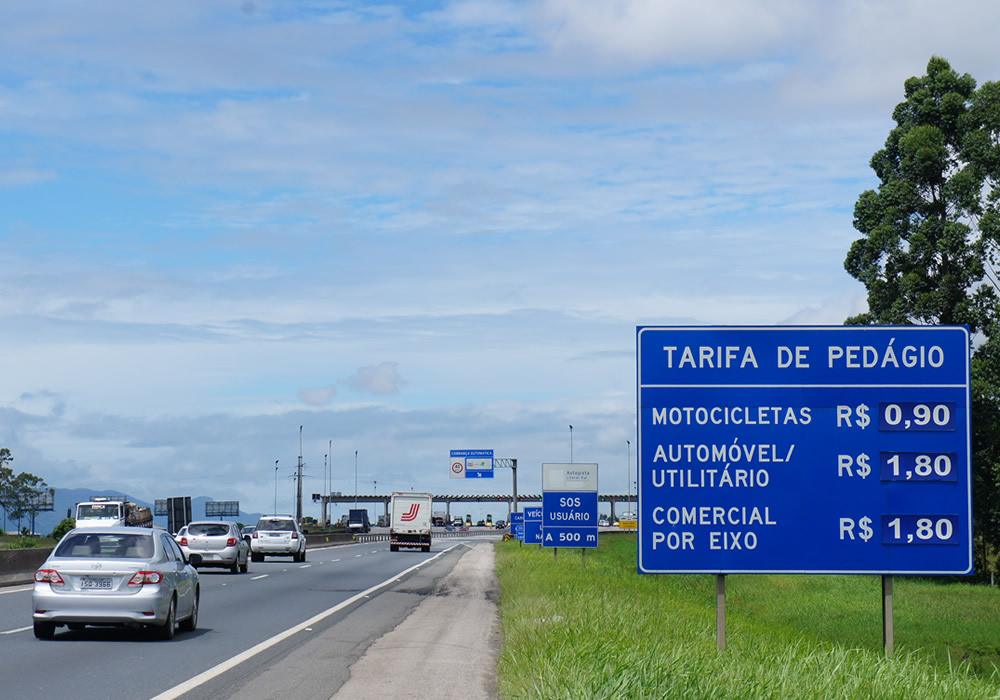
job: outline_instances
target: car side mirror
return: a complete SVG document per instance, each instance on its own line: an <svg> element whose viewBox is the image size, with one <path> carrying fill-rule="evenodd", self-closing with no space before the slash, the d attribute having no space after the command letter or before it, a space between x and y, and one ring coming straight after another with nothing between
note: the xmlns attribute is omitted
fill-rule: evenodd
<svg viewBox="0 0 1000 700"><path fill-rule="evenodd" d="M202 562L202 555L198 553L191 553L188 558L188 563L194 567L198 567Z"/></svg>

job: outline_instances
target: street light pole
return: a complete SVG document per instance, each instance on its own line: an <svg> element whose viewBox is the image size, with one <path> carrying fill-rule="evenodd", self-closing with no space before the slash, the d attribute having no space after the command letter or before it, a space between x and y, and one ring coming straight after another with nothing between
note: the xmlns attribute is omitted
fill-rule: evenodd
<svg viewBox="0 0 1000 700"><path fill-rule="evenodd" d="M300 523L302 522L302 469L303 465L302 448L302 434L303 426L300 425L300 447L299 451L297 473L296 506L296 521Z"/></svg>
<svg viewBox="0 0 1000 700"><path fill-rule="evenodd" d="M356 449L355 454L355 507L357 510L358 502L358 479L357 462L358 452Z"/></svg>
<svg viewBox="0 0 1000 700"><path fill-rule="evenodd" d="M278 478L278 464L279 460L275 459L275 477L274 500L274 508L272 512L276 514L277 512L277 500Z"/></svg>
<svg viewBox="0 0 1000 700"><path fill-rule="evenodd" d="M573 425L569 423L570 441L570 463L573 463Z"/></svg>
<svg viewBox="0 0 1000 700"><path fill-rule="evenodd" d="M630 488L632 479L631 478L631 467L630 444L630 440L626 440L628 453L627 460L627 478L628 502L631 503L631 492ZM629 506L630 512L635 512L631 510L631 506Z"/></svg>

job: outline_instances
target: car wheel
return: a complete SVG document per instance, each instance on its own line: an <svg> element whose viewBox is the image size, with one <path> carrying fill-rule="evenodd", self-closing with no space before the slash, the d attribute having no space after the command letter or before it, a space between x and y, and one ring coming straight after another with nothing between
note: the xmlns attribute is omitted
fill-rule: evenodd
<svg viewBox="0 0 1000 700"><path fill-rule="evenodd" d="M181 622L180 625L181 630L188 632L196 630L198 620L200 591L196 591L190 616Z"/></svg>
<svg viewBox="0 0 1000 700"><path fill-rule="evenodd" d="M163 625L156 629L158 638L164 640L170 640L174 638L176 629L176 597L171 599L168 609L167 617Z"/></svg>
<svg viewBox="0 0 1000 700"><path fill-rule="evenodd" d="M43 639L45 640L53 638L55 631L55 624L51 622L43 622L35 621L33 624L34 636L38 639Z"/></svg>
<svg viewBox="0 0 1000 700"><path fill-rule="evenodd" d="M249 559L249 554L248 557L244 559L243 563L241 564L239 569L241 574L242 573L247 573L248 569Z"/></svg>
<svg viewBox="0 0 1000 700"><path fill-rule="evenodd" d="M264 560L264 556L261 554L257 553L253 553L251 556L251 560L254 562L261 562Z"/></svg>
<svg viewBox="0 0 1000 700"><path fill-rule="evenodd" d="M230 568L230 573L234 574L238 574L240 570L238 555L233 564Z"/></svg>
<svg viewBox="0 0 1000 700"><path fill-rule="evenodd" d="M300 558L299 561L302 562L306 562L307 558L307 553L304 549L300 554Z"/></svg>
<svg viewBox="0 0 1000 700"><path fill-rule="evenodd" d="M398 550L398 545L390 545L390 551L393 552L397 552Z"/></svg>

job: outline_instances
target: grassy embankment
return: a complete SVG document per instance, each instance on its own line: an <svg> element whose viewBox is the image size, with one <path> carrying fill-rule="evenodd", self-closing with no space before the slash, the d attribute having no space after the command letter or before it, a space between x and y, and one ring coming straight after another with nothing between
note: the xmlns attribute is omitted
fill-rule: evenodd
<svg viewBox="0 0 1000 700"><path fill-rule="evenodd" d="M497 570L501 588L500 611L505 643L499 666L501 694L506 698L820 698L1000 698L1000 589L897 576L894 583L895 655L886 660L882 648L880 579L876 576L727 576L727 650L717 650L715 634L715 577L708 575L637 575L635 534L601 534L600 549L587 551L585 568L578 550L560 550L555 562L551 551L511 542L497 544Z"/></svg>
<svg viewBox="0 0 1000 700"><path fill-rule="evenodd" d="M0 535L0 549L12 549L21 548L27 545L33 547L54 547L57 541L47 537L37 537L25 538L19 535Z"/></svg>

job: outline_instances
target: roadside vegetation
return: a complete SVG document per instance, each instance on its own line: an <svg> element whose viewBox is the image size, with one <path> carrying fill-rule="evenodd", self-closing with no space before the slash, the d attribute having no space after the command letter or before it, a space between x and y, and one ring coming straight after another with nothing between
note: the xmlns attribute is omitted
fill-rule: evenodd
<svg viewBox="0 0 1000 700"><path fill-rule="evenodd" d="M1000 698L1000 589L926 578L895 578L895 654L887 660L882 648L880 579L876 576L811 576L731 575L727 577L727 649L717 649L715 631L715 577L708 575L640 575L636 573L636 538L632 533L603 533L597 550L588 550L584 567L579 549L551 551L513 541L496 544L504 648L499 662L500 692L504 698L776 698L799 697L848 698Z"/></svg>

